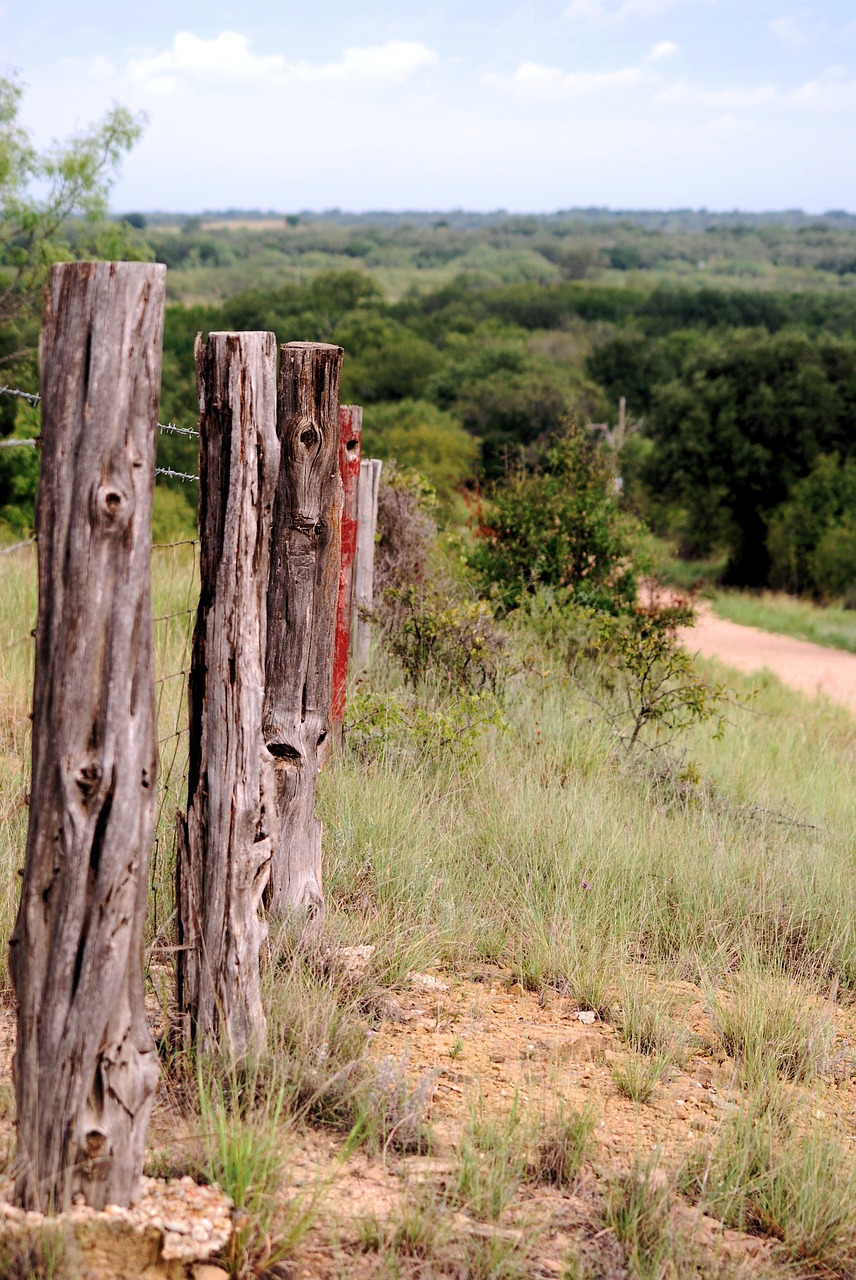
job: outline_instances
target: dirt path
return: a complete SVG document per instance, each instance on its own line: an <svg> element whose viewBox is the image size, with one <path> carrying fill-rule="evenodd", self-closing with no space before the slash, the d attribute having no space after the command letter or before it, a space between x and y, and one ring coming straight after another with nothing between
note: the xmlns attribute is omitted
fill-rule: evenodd
<svg viewBox="0 0 856 1280"><path fill-rule="evenodd" d="M730 666L749 673L767 669L789 687L811 695L824 694L836 703L856 712L856 654L734 623L717 617L708 606L700 607L696 626L683 631L684 643L690 651L718 659Z"/></svg>

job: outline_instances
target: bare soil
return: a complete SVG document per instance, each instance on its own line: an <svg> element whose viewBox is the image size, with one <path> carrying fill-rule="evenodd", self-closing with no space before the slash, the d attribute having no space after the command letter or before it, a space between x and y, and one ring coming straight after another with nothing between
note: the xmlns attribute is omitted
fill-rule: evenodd
<svg viewBox="0 0 856 1280"><path fill-rule="evenodd" d="M455 1250L474 1237L525 1241L527 1277L566 1276L569 1257L584 1255L600 1280L618 1280L628 1274L611 1233L603 1230L604 1193L610 1180L627 1172L637 1160L655 1154L670 1187L681 1164L696 1146L706 1146L724 1117L740 1103L735 1066L717 1043L700 988L682 981L671 985L683 1024L693 1033L693 1046L683 1066L671 1069L646 1105L636 1105L620 1095L611 1071L631 1056L612 1026L602 1020L580 1021L578 1004L556 992L529 992L498 966L485 966L462 975L438 974L429 987L421 974L386 1002L383 1019L369 1033L368 1052L376 1062L388 1057L401 1062L414 1084L427 1076L432 1086L430 1155L370 1154L361 1149L343 1160L343 1137L326 1130L300 1129L284 1138L292 1154L285 1199L313 1196L324 1187L315 1223L286 1274L293 1280L389 1277L381 1258L361 1243L360 1225L369 1217L394 1224L413 1197L427 1191L446 1204L446 1226L452 1230L442 1271L402 1258L401 1277L468 1276L466 1265L455 1269ZM463 1136L475 1108L497 1117L515 1107L531 1120L552 1113L561 1100L574 1109L591 1108L596 1121L589 1157L572 1189L547 1188L525 1180L500 1224L478 1221L446 1199ZM675 1229L694 1240L707 1262L704 1270L691 1275L751 1280L784 1275L772 1260L772 1241L725 1229L673 1194L671 1216ZM824 1117L851 1143L856 1119L856 1010L836 1008L835 1060L844 1067L814 1084L805 1100L808 1116ZM149 1143L178 1157L197 1137L199 1119L172 1097L162 1078ZM14 1032L14 1014L3 1010L0 1014L0 1058L8 1075ZM0 1134L9 1152L13 1139L10 1111L0 1121ZM94 1268L90 1280L107 1280L108 1273Z"/></svg>
<svg viewBox="0 0 856 1280"><path fill-rule="evenodd" d="M856 654L819 645L803 640L742 625L717 617L708 606L700 606L696 626L683 630L682 637L687 648L706 657L715 658L732 667L748 673L768 670L789 687L813 696L822 695L852 711L856 711Z"/></svg>

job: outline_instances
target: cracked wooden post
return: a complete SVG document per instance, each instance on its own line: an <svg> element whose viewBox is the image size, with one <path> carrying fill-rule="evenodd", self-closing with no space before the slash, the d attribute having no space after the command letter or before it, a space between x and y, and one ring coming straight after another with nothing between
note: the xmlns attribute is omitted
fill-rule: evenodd
<svg viewBox="0 0 856 1280"><path fill-rule="evenodd" d="M366 615L370 613L373 606L373 595L375 540L377 525L379 484L382 467L381 460L362 458L360 466L358 508L358 521L357 544L353 576L352 616L353 652L355 664L358 669L366 668L369 659L371 640L371 624Z"/></svg>
<svg viewBox="0 0 856 1280"><path fill-rule="evenodd" d="M26 1207L60 1211L79 1193L91 1206L128 1205L138 1197L148 1123L158 1074L158 1058L145 1018L143 944L157 761L150 577L152 504L164 309L165 267L139 263L74 263L52 267L41 336L42 456L36 508L39 578L32 736L32 776L27 844L20 906L10 946L10 967L17 999L18 1036L14 1067L17 1102L17 1196Z"/></svg>
<svg viewBox="0 0 856 1280"><path fill-rule="evenodd" d="M332 704L332 742L341 749L346 696L351 627L352 571L357 539L357 505L361 455L362 407L349 405L340 407L339 470L343 485L343 506L341 530L341 561L337 605Z"/></svg>
<svg viewBox="0 0 856 1280"><path fill-rule="evenodd" d="M282 345L278 395L278 433L281 447L280 468L274 511L268 603L268 640L266 657L264 739L276 762L279 839L274 851L269 896L271 912L299 927L306 942L316 937L323 921L324 905L321 881L321 825L314 812L320 757L330 730L333 659L340 562L342 487L338 466L339 420L338 390L343 349L332 345L300 342Z"/></svg>
<svg viewBox="0 0 856 1280"><path fill-rule="evenodd" d="M204 1048L219 1048L238 1058L258 1055L266 1048L267 1032L260 990L260 948L268 930L260 911L270 872L273 834L276 830L274 766L262 734L270 534L280 452L276 428L276 341L274 333L211 333L204 347L197 339L196 361L200 408L200 591L190 677L190 750L187 817L178 821L177 905L179 942L177 977L178 1003L185 1039Z"/></svg>

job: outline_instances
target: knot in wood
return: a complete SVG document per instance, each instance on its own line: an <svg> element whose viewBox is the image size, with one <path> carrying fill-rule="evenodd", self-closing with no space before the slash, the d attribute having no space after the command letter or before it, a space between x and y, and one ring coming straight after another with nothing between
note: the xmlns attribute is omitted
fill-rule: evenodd
<svg viewBox="0 0 856 1280"><path fill-rule="evenodd" d="M79 766L75 776L75 781L84 801L88 801L99 787L103 777L103 767L99 760L91 758Z"/></svg>
<svg viewBox="0 0 856 1280"><path fill-rule="evenodd" d="M288 527L293 531L309 537L316 535L323 530L323 524L317 522L313 519L303 516L296 512L292 517Z"/></svg>
<svg viewBox="0 0 856 1280"><path fill-rule="evenodd" d="M128 526L133 508L131 497L125 486L115 480L101 482L95 489L92 506L93 523L110 532L123 532Z"/></svg>
<svg viewBox="0 0 856 1280"><path fill-rule="evenodd" d="M104 1155L107 1145L107 1135L102 1131L96 1129L92 1129L85 1135L84 1146L84 1155L86 1159L91 1160L97 1159Z"/></svg>

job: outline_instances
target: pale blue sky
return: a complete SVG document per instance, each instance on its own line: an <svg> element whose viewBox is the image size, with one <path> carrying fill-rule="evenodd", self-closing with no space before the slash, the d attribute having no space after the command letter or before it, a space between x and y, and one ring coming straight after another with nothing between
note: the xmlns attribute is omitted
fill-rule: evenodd
<svg viewBox="0 0 856 1280"><path fill-rule="evenodd" d="M27 86L23 120L43 142L93 120L116 100L150 115L144 140L127 162L113 199L117 209L277 208L445 208L545 210L592 204L616 207L856 209L856 0L459 0L455 3L425 0L243 0L169 3L165 0L0 0L0 69L16 69Z"/></svg>

